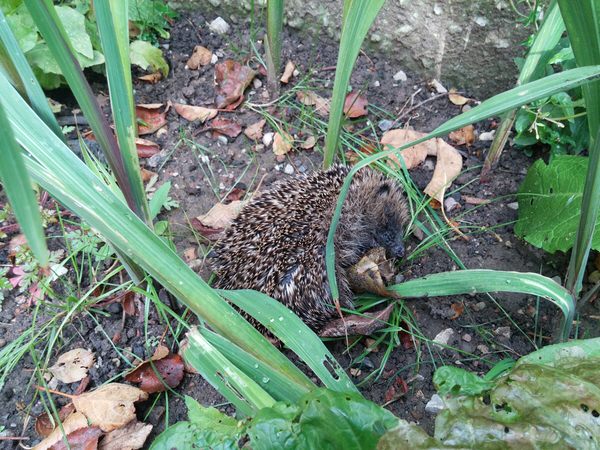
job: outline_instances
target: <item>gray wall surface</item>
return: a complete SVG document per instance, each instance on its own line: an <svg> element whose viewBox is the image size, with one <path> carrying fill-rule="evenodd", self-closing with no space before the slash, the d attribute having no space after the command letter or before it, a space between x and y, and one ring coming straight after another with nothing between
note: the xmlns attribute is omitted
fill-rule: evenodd
<svg viewBox="0 0 600 450"><path fill-rule="evenodd" d="M479 97L486 97L513 86L518 72L513 58L524 55L524 48L520 45L530 32L517 22L517 16L507 0L387 0L380 12L365 41L364 47L387 58L397 67L424 77L439 79L444 85L465 89ZM324 33L331 38L339 39L341 20L342 0L285 0L285 26L317 34ZM200 8L204 11L218 14L228 21L241 22L249 20L252 2L248 0L189 0L185 2L171 2L176 8ZM266 0L254 0L255 7L263 10Z"/></svg>

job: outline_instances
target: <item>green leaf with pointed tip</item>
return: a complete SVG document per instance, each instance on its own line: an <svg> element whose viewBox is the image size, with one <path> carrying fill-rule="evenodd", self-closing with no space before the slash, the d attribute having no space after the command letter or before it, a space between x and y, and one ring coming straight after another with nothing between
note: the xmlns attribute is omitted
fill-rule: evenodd
<svg viewBox="0 0 600 450"><path fill-rule="evenodd" d="M558 250L565 252L570 250L573 246L578 227L581 214L581 207L584 185L589 161L587 157L563 155L554 157L548 165L542 160L538 160L531 166L525 179L519 191L518 199L519 203L519 218L515 227L515 233L533 245L541 248L550 253L554 253ZM592 248L600 250L600 228L596 226L592 242ZM600 215L595 222L600 224Z"/></svg>
<svg viewBox="0 0 600 450"><path fill-rule="evenodd" d="M138 40L131 42L130 49L131 63L137 65L146 71L150 67L152 71L160 71L165 79L167 76L169 71L169 67L163 55L161 50L155 47L151 44L145 41Z"/></svg>
<svg viewBox="0 0 600 450"><path fill-rule="evenodd" d="M79 53L89 59L94 59L92 42L85 28L85 16L73 8L66 6L55 6L56 12L63 26L74 49Z"/></svg>

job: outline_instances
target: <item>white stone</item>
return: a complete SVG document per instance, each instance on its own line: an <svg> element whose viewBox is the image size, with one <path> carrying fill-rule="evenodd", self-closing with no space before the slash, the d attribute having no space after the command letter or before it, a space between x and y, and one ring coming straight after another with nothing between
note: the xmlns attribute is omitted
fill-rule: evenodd
<svg viewBox="0 0 600 450"><path fill-rule="evenodd" d="M444 330L437 334L433 340L434 344L435 345L439 348L444 348L442 347L447 346L450 341L453 337L455 332L452 328L448 328Z"/></svg>
<svg viewBox="0 0 600 450"><path fill-rule="evenodd" d="M481 27L485 27L488 23L488 19L482 16L479 16L474 19L475 23Z"/></svg>
<svg viewBox="0 0 600 450"><path fill-rule="evenodd" d="M437 414L443 410L444 408L445 410L445 405L443 399L437 394L433 394L431 398L428 402L425 407L425 411L431 414Z"/></svg>
<svg viewBox="0 0 600 450"><path fill-rule="evenodd" d="M393 75L393 79L396 81L404 82L407 81L407 76L405 72L401 70L400 70Z"/></svg>
<svg viewBox="0 0 600 450"><path fill-rule="evenodd" d="M480 133L479 138L480 141L492 141L494 138L496 131L497 130L492 130L492 131Z"/></svg>
<svg viewBox="0 0 600 450"><path fill-rule="evenodd" d="M285 168L284 169L284 173L290 175L294 173L294 167L290 164L286 164Z"/></svg>
<svg viewBox="0 0 600 450"><path fill-rule="evenodd" d="M274 133L272 132L268 132L263 135L262 141L265 146L265 147L269 147L273 141L274 135Z"/></svg>
<svg viewBox="0 0 600 450"><path fill-rule="evenodd" d="M518 210L519 207L518 202L513 202L508 204L507 203L507 207L514 210Z"/></svg>
<svg viewBox="0 0 600 450"><path fill-rule="evenodd" d="M435 169L435 163L430 159L426 159L424 163L423 162L423 167L425 170L432 171Z"/></svg>
<svg viewBox="0 0 600 450"><path fill-rule="evenodd" d="M449 197L444 200L444 205L446 213L447 212L451 212L455 209L459 208L460 207L460 203L456 201L453 197Z"/></svg>
<svg viewBox="0 0 600 450"><path fill-rule="evenodd" d="M230 26L222 17L218 17L212 21L209 25L209 29L213 32L220 35L226 34L230 31Z"/></svg>
<svg viewBox="0 0 600 450"><path fill-rule="evenodd" d="M253 86L255 89L259 89L263 84L261 80L257 78L256 77L253 81Z"/></svg>
<svg viewBox="0 0 600 450"><path fill-rule="evenodd" d="M213 53L211 57L211 64L213 64L213 65L217 63L219 58L218 57L217 55Z"/></svg>
<svg viewBox="0 0 600 450"><path fill-rule="evenodd" d="M374 87L380 87L381 84L380 83L378 80L375 80L374 83Z"/></svg>
<svg viewBox="0 0 600 450"><path fill-rule="evenodd" d="M473 337L469 334L467 333L462 336L463 341L467 342L471 342L472 338Z"/></svg>

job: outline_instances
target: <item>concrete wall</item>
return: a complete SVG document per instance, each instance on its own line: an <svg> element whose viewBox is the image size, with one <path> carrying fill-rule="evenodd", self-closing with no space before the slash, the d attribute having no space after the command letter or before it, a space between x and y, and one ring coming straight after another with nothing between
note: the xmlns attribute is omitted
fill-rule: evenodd
<svg viewBox="0 0 600 450"><path fill-rule="evenodd" d="M523 55L523 48L519 45L529 34L516 20L517 16L507 0L387 0L366 39L365 44L371 51L385 54L397 68L416 73L428 78L438 78L444 85L463 88L480 97L485 97L512 87L518 72L512 58ZM285 0L286 26L326 35L339 40L342 0ZM251 0L189 0L185 2L174 2L176 6L199 8L217 13L227 20L236 22L249 20ZM254 0L255 7L263 8L267 0Z"/></svg>

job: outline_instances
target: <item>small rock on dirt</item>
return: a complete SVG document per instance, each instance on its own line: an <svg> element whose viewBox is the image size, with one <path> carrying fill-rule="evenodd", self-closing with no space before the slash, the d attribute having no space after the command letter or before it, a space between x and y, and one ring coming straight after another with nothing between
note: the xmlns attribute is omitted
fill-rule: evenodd
<svg viewBox="0 0 600 450"><path fill-rule="evenodd" d="M463 341L467 342L471 342L472 338L472 336L471 335L467 333L462 336Z"/></svg>
<svg viewBox="0 0 600 450"><path fill-rule="evenodd" d="M262 141L265 146L265 147L269 147L273 141L274 135L274 133L272 132L268 132L263 135Z"/></svg>
<svg viewBox="0 0 600 450"><path fill-rule="evenodd" d="M393 125L393 121L389 120L381 120L378 124L379 129L382 131L388 131Z"/></svg>
<svg viewBox="0 0 600 450"><path fill-rule="evenodd" d="M456 201L453 197L449 197L445 199L444 204L444 205L446 212L450 212L460 207L460 203Z"/></svg>
<svg viewBox="0 0 600 450"><path fill-rule="evenodd" d="M510 339L511 335L511 332L510 327L506 326L502 326L504 327L499 327L494 330L495 335L504 339Z"/></svg>
<svg viewBox="0 0 600 450"><path fill-rule="evenodd" d="M213 32L220 35L223 35L228 33L230 29L230 26L222 17L218 17L212 21L209 25L209 29Z"/></svg>
<svg viewBox="0 0 600 450"><path fill-rule="evenodd" d="M513 202L506 205L507 207L514 210L518 210L519 207L518 202Z"/></svg>
<svg viewBox="0 0 600 450"><path fill-rule="evenodd" d="M445 405L442 398L437 394L433 394L431 398L428 402L425 407L425 411L431 414L437 414L442 411L445 407Z"/></svg>
<svg viewBox="0 0 600 450"><path fill-rule="evenodd" d="M284 169L284 173L290 175L294 173L294 168L291 164L287 164Z"/></svg>
<svg viewBox="0 0 600 450"><path fill-rule="evenodd" d="M475 304L472 308L475 311L480 311L486 308L486 303L482 301Z"/></svg>
<svg viewBox="0 0 600 450"><path fill-rule="evenodd" d="M455 332L452 328L447 328L436 335L434 339L433 338L434 346L436 343L438 348L443 348L443 346L447 346L453 337Z"/></svg>
<svg viewBox="0 0 600 450"><path fill-rule="evenodd" d="M393 79L396 81L403 82L407 81L407 76L405 72L401 70L400 70L393 75Z"/></svg>

